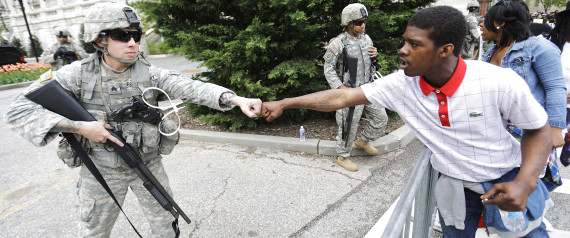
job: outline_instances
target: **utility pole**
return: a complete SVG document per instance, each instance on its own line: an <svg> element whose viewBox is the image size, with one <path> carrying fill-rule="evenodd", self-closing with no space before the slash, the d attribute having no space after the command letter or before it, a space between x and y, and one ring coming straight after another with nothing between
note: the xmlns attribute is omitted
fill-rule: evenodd
<svg viewBox="0 0 570 238"><path fill-rule="evenodd" d="M33 39L29 26L25 12L24 6L23 4L23 0L18 0L20 4L23 15L25 22L29 35L30 40L33 53L36 59L36 63L37 61L39 64L39 60L36 52L35 45L33 41Z"/></svg>

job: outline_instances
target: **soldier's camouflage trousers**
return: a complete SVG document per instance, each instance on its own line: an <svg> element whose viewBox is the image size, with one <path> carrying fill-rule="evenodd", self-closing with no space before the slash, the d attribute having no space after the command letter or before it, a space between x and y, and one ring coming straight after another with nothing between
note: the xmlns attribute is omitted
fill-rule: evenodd
<svg viewBox="0 0 570 238"><path fill-rule="evenodd" d="M120 210L113 200L86 167L82 166L80 172L80 178L77 185L78 189L80 221L79 228L79 237L110 237L111 231L120 212ZM120 204L123 205L129 187L136 196L140 206L150 225L152 232L152 237L174 237L174 233L171 224L174 219L170 213L162 208L150 193L145 188L141 180L131 168L124 166L117 168L111 168L103 166L98 166L98 168ZM150 160L146 165L160 183L172 197L172 193L169 184L168 178L165 172L160 156ZM115 231L123 237L130 235L133 230L127 231Z"/></svg>
<svg viewBox="0 0 570 238"><path fill-rule="evenodd" d="M352 150L352 147L356 138L356 134L361 116L363 116L367 122L366 126L362 129L361 136L364 142L373 141L381 137L384 133L388 119L385 109L373 104L357 105L354 111L347 147L342 140L342 128L348 114L349 108L340 109L336 111L336 121L339 126L337 137L336 150L338 154L344 157L349 157Z"/></svg>

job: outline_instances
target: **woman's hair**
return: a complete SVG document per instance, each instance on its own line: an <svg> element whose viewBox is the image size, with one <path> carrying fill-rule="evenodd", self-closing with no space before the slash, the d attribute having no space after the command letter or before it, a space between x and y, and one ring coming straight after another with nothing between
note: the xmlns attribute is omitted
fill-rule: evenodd
<svg viewBox="0 0 570 238"><path fill-rule="evenodd" d="M497 33L498 31L493 22L500 24L504 22L503 31L500 41L496 43L498 47L503 47L507 46L514 41L522 41L527 39L532 35L529 26L530 21L529 8L523 1L509 1L501 0L490 8L485 17L484 24L487 30Z"/></svg>
<svg viewBox="0 0 570 238"><path fill-rule="evenodd" d="M568 35L570 32L570 12L566 12L565 11L558 13L556 16L556 23L555 27L551 32L548 38L552 42L559 47L560 50L562 51L565 43L568 39ZM566 10L566 11L570 11L570 10Z"/></svg>

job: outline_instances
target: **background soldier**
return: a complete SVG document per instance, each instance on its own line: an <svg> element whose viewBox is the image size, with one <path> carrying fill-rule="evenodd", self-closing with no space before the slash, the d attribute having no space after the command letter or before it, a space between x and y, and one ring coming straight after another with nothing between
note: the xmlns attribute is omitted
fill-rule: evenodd
<svg viewBox="0 0 570 238"><path fill-rule="evenodd" d="M222 110L231 110L236 104L248 117L255 117L261 111L261 100L238 97L230 90L216 85L193 80L176 72L158 68L148 63L139 53L139 44L143 30L140 19L132 7L118 3L100 3L91 7L85 17L85 41L94 44L98 52L86 60L78 61L63 67L58 72L48 72L41 76L40 80L29 86L23 93L26 93L43 86L47 82L56 80L96 118L101 121L72 121L52 112L29 100L22 94L15 98L5 117L6 122L19 134L37 146L44 146L56 137L59 132L75 133L107 182L119 202L123 203L129 187L137 197L139 203L151 226L153 237L175 237L171 224L174 219L168 211L164 210L145 188L135 172L125 164L114 151L103 144L109 139L122 147L124 145L105 129L113 129L140 153L142 160L169 194L172 194L161 160L161 154L169 154L173 146L178 143L179 135L161 135L160 130L170 134L177 129L164 124L159 128L157 124L143 122L143 118L132 115L120 121L114 121L110 115L136 98L156 105L159 94L156 90L143 93L145 88L157 87L163 90L173 98L178 98L190 103L195 103ZM80 237L109 237L120 210L85 166L81 166L78 188L80 221ZM71 149L63 147L58 152L59 157L67 161L73 160L74 154L65 152Z"/></svg>
<svg viewBox="0 0 570 238"><path fill-rule="evenodd" d="M349 77L349 73L344 71L343 64L344 55L342 51L346 48L347 56L358 58L358 66L356 80L356 87L373 81L374 74L377 70L377 50L374 46L369 36L364 33L368 14L365 6L358 3L353 3L345 7L342 12L341 20L341 24L345 27L345 31L330 41L324 56L324 70L325 76L332 89L343 88L347 88ZM355 106L352 122L349 130L348 143L342 140L342 129L348 113L348 108L337 110L336 115L336 120L339 127L339 131L337 137L337 154L338 152L337 164L350 171L357 171L358 167L348 158L352 149L352 145L355 138L361 116L363 113L368 122L361 134L361 138L358 138L354 143L357 147L363 149L368 153L374 155L379 151L367 142L377 140L383 134L388 120L385 109L372 104Z"/></svg>
<svg viewBox="0 0 570 238"><path fill-rule="evenodd" d="M466 17L467 27L467 33L461 53L461 57L465 59L473 59L475 50L478 47L480 39L479 24L476 14L480 7L478 1L470 1L467 6L468 13Z"/></svg>
<svg viewBox="0 0 570 238"><path fill-rule="evenodd" d="M63 28L56 28L55 32L58 42L48 49L45 49L41 56L44 63L48 63L52 64L52 70L58 70L63 66L71 63L74 61L82 59L89 57L89 54L85 52L85 50L78 45L75 44L69 40L71 36L69 31Z"/></svg>

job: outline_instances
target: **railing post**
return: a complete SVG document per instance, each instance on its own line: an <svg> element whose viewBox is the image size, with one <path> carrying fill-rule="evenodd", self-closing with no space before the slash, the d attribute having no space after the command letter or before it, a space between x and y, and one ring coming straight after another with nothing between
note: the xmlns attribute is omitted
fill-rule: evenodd
<svg viewBox="0 0 570 238"><path fill-rule="evenodd" d="M437 173L430 164L424 169L426 170L422 178L422 182L420 185L419 190L415 198L414 216L413 223L413 227L412 238L431 237L431 234L434 220L433 215L435 211L436 204L434 191L437 180Z"/></svg>

